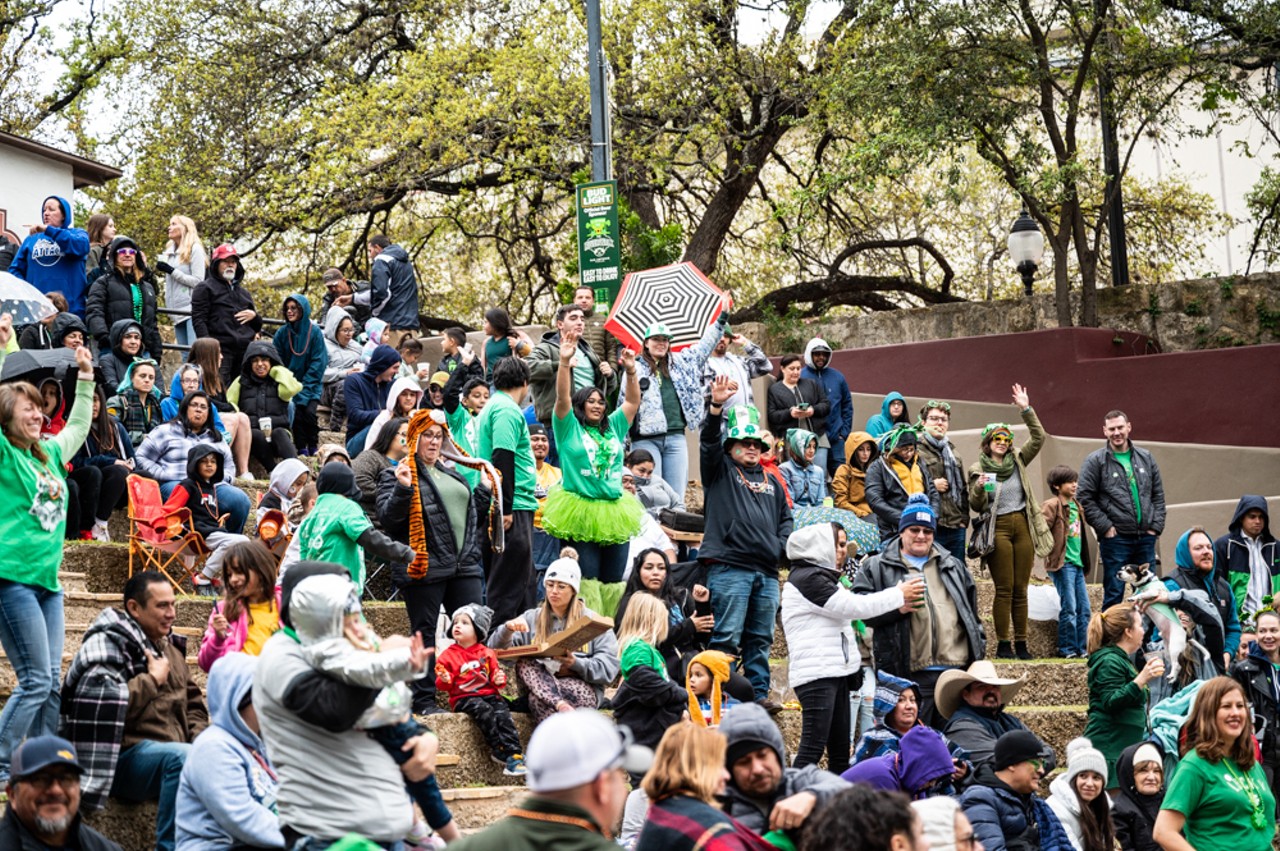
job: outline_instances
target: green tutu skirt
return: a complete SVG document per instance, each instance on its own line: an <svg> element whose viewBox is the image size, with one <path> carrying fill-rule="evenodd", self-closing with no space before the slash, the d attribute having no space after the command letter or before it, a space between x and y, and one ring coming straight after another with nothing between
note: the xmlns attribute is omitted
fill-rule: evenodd
<svg viewBox="0 0 1280 851"><path fill-rule="evenodd" d="M547 534L562 540L575 540L603 544L616 544L630 542L639 532L644 508L632 493L624 492L620 498L613 500L587 499L556 485L549 492L542 512L542 527Z"/></svg>

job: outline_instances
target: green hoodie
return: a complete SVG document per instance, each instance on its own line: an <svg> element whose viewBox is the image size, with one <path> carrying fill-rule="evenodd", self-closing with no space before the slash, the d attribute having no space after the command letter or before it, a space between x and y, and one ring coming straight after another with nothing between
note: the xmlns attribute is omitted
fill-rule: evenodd
<svg viewBox="0 0 1280 851"><path fill-rule="evenodd" d="M0 431L0 470L4 471L6 486L0 489L0 539L22 544L0 548L0 579L36 586L55 592L62 591L58 579L67 514L66 461L80 448L89 433L94 381L77 381L76 399L65 427L58 435L39 441L47 459L42 465L30 452L19 450ZM0 352L0 370L5 356Z"/></svg>

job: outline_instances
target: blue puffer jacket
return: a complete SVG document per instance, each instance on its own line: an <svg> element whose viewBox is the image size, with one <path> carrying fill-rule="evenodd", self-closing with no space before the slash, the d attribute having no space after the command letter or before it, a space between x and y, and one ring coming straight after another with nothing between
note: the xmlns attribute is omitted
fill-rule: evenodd
<svg viewBox="0 0 1280 851"><path fill-rule="evenodd" d="M291 301L299 305L301 317L280 327L273 337L273 343L284 364L303 386L302 390L291 399L296 405L306 406L319 400L325 371L328 364L328 352L323 332L311 319L311 307L308 299L300 293L293 293L284 300L284 306Z"/></svg>
<svg viewBox="0 0 1280 851"><path fill-rule="evenodd" d="M1070 841L1060 821L1044 800L1035 795L1018 795L997 777L989 764L979 767L973 784L960 795L959 803L972 824L977 837L988 851L1073 851Z"/></svg>
<svg viewBox="0 0 1280 851"><path fill-rule="evenodd" d="M260 737L248 727L237 707L249 695L258 657L233 652L216 661L209 675L207 690L211 725L194 740L182 774L176 799L177 843L185 851L218 851L232 847L279 848L285 845L275 807L278 782Z"/></svg>
<svg viewBox="0 0 1280 851"><path fill-rule="evenodd" d="M668 373L674 384L688 428L697 429L702 425L706 412L702 381L704 367L716 343L723 335L726 315L722 312L715 322L711 322L698 343L668 355ZM668 426L663 409L661 389L645 357L636 357L637 375L642 388L641 406L632 433L633 437L657 437L667 434Z"/></svg>
<svg viewBox="0 0 1280 851"><path fill-rule="evenodd" d="M418 285L413 267L405 250L400 245L392 244L379 253L372 263L370 299L370 305L374 316L385 321L390 329L411 329L416 332L419 327Z"/></svg>
<svg viewBox="0 0 1280 851"><path fill-rule="evenodd" d="M344 377L344 394L347 407L347 439L353 437L362 429L372 424L379 414L385 410L391 382L378 383L377 378L384 372L401 361L397 351L388 345L379 345L374 350L365 369L361 372L351 374Z"/></svg>

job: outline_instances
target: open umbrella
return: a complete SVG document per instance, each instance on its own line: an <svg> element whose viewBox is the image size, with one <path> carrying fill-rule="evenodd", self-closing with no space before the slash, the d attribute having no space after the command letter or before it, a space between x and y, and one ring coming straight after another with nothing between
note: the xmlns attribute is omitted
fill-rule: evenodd
<svg viewBox="0 0 1280 851"><path fill-rule="evenodd" d="M17 276L5 271L0 271L0 313L9 313L12 317L14 328L36 323L55 314L57 310L49 299L35 287Z"/></svg>
<svg viewBox="0 0 1280 851"><path fill-rule="evenodd" d="M20 350L6 355L0 375L0 383L23 381L32 383L38 388L45 379L54 379L63 385L64 397L68 402L74 398L78 369L74 350L67 348L44 350ZM100 371L95 362L95 377L101 379Z"/></svg>
<svg viewBox="0 0 1280 851"><path fill-rule="evenodd" d="M677 351L697 342L721 312L723 292L691 262L682 263L629 273L625 277L605 327L626 346L636 351L642 351L645 328L653 324L665 324L671 333L671 351Z"/></svg>

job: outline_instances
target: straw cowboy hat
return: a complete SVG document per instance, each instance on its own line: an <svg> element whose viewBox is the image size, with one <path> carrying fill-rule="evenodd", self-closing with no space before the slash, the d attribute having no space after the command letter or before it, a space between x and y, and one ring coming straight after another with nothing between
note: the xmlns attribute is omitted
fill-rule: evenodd
<svg viewBox="0 0 1280 851"><path fill-rule="evenodd" d="M936 683L935 692L935 704L943 717L950 718L962 702L961 693L974 682L999 687L1001 695L1001 704L1006 706L1025 683L1025 674L1017 679L1002 678L998 676L994 664L988 660L979 660L971 664L967 670L953 669L943 672Z"/></svg>

